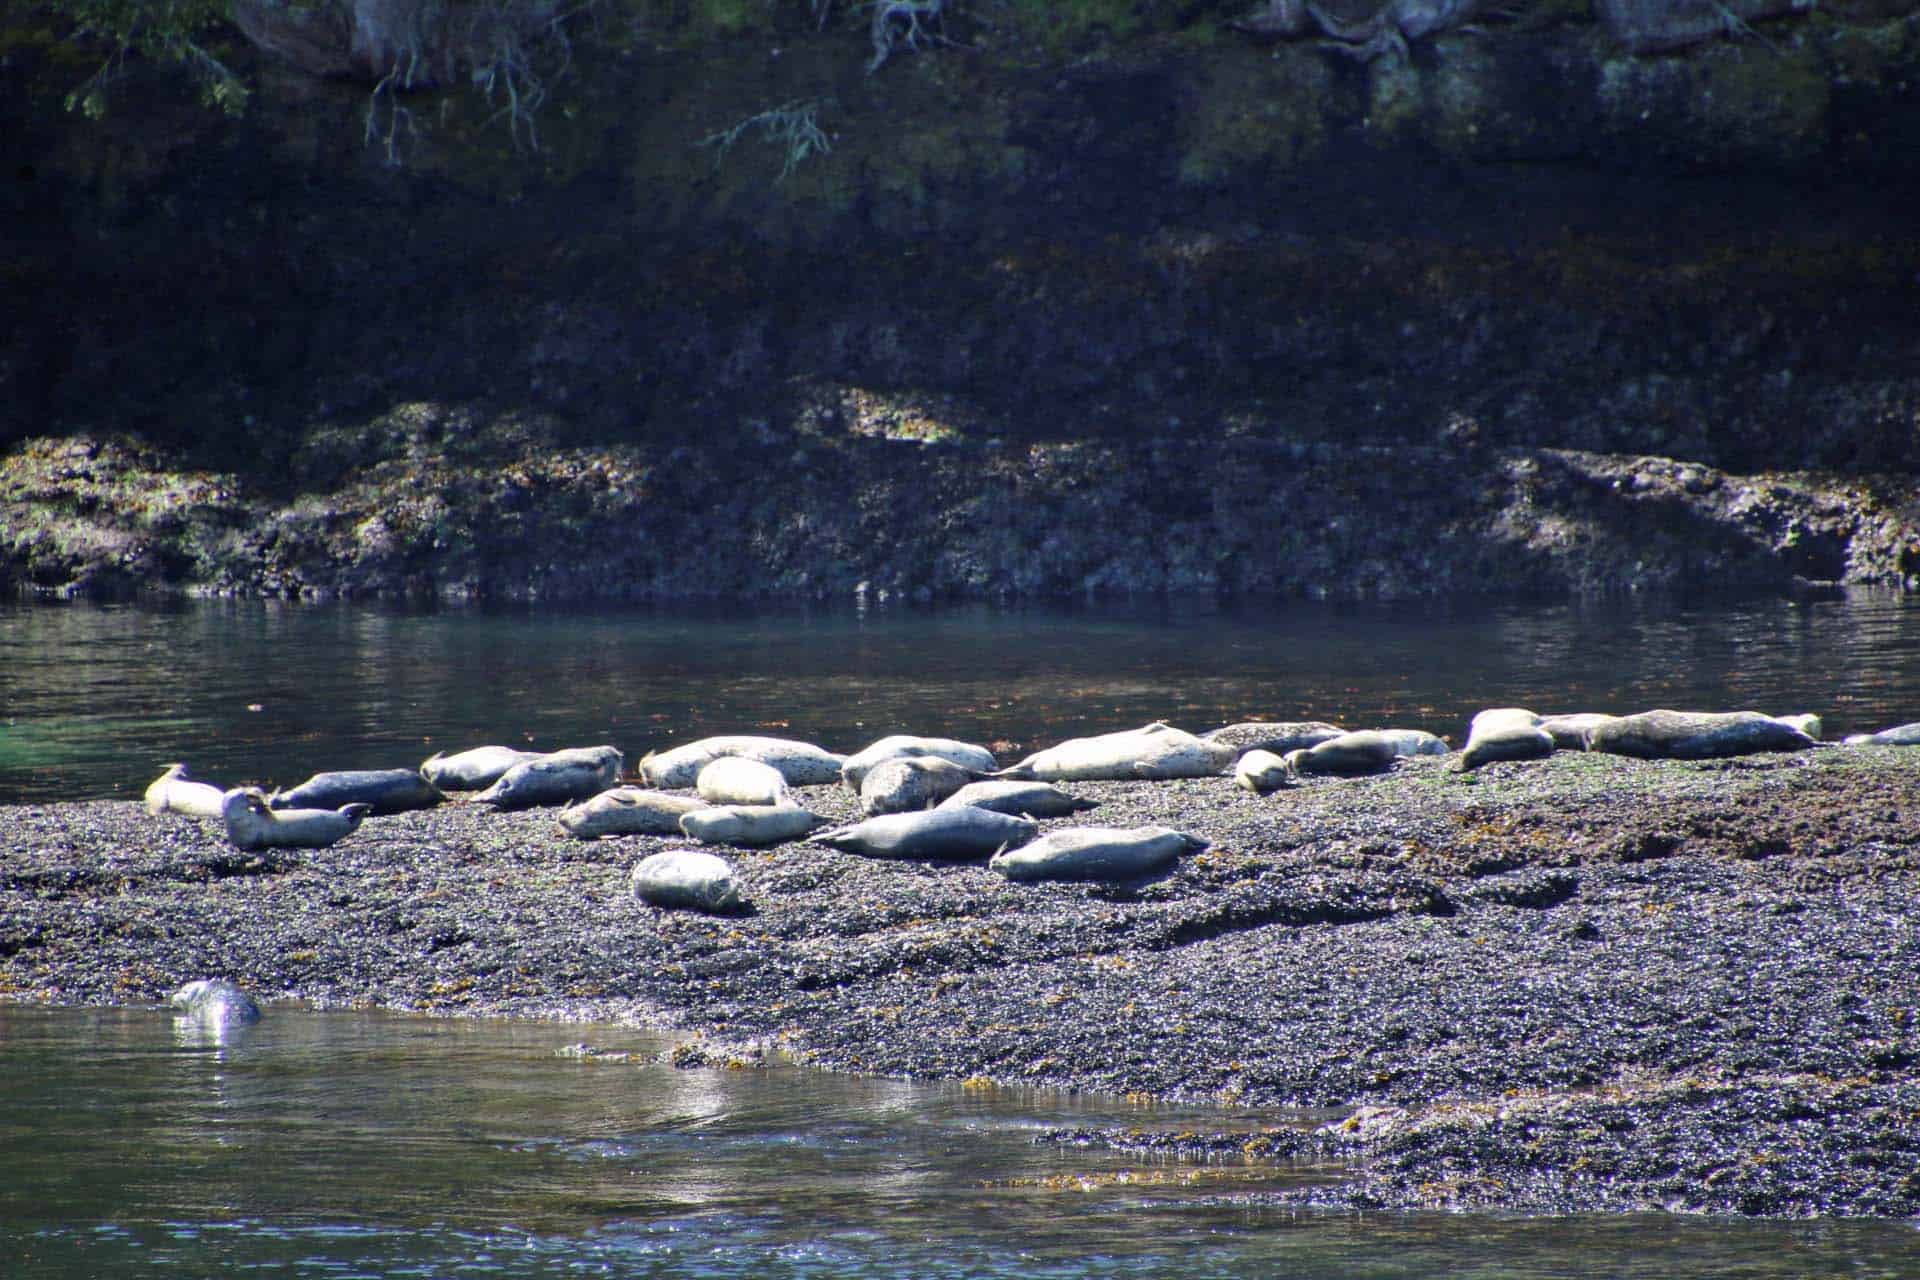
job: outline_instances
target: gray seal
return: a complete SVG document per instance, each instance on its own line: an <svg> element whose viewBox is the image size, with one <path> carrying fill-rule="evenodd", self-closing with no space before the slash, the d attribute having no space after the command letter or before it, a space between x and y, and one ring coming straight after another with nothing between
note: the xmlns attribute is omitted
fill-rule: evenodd
<svg viewBox="0 0 1920 1280"><path fill-rule="evenodd" d="M1235 765L1235 785L1258 794L1265 794L1283 787L1293 779L1294 772L1284 757L1266 749L1256 748L1243 753Z"/></svg>
<svg viewBox="0 0 1920 1280"><path fill-rule="evenodd" d="M673 849L653 854L640 860L634 867L630 877L631 890L636 898L653 906L668 909L687 909L712 914L740 911L744 905L732 867L721 857L701 850Z"/></svg>
<svg viewBox="0 0 1920 1280"><path fill-rule="evenodd" d="M949 808L973 806L1013 816L1046 819L1066 817L1099 807L1098 802L1074 796L1049 783L1012 780L984 780L970 783L941 802L938 807Z"/></svg>
<svg viewBox="0 0 1920 1280"><path fill-rule="evenodd" d="M1390 768L1399 757L1393 740L1377 731L1363 730L1343 734L1326 740L1311 748L1289 752L1285 757L1288 767L1296 776L1308 774L1357 775L1381 772Z"/></svg>
<svg viewBox="0 0 1920 1280"><path fill-rule="evenodd" d="M1215 729L1201 735L1204 740L1230 746L1241 754L1258 749L1282 756L1294 750L1307 750L1327 740L1341 736L1347 731L1337 726L1323 722L1241 722Z"/></svg>
<svg viewBox="0 0 1920 1280"><path fill-rule="evenodd" d="M416 770L389 769L321 772L294 788L273 793L268 800L269 807L276 809L338 809L350 804L367 805L371 815L386 815L434 807L444 801L444 796Z"/></svg>
<svg viewBox="0 0 1920 1280"><path fill-rule="evenodd" d="M1466 772L1490 762L1540 759L1550 756L1555 750L1555 738L1540 726L1541 717L1525 708L1495 708L1481 711L1472 719L1468 741L1454 765L1455 771Z"/></svg>
<svg viewBox="0 0 1920 1280"><path fill-rule="evenodd" d="M1159 870L1183 854L1195 853L1208 846L1205 840L1170 828L1152 826L1133 828L1073 828L1055 831L1022 847L994 855L988 866L1013 881L1064 880L1072 881L1133 879Z"/></svg>
<svg viewBox="0 0 1920 1280"><path fill-rule="evenodd" d="M450 756L438 752L421 764L419 772L429 783L441 791L467 792L485 790L518 763L538 758L543 753L496 745L489 745L469 749Z"/></svg>
<svg viewBox="0 0 1920 1280"><path fill-rule="evenodd" d="M202 979L188 982L172 993L169 1002L176 1016L214 1025L239 1025L257 1023L263 1015L259 1005L246 991L230 981Z"/></svg>
<svg viewBox="0 0 1920 1280"><path fill-rule="evenodd" d="M1803 750L1816 746L1814 738L1778 719L1752 711L1717 713L1658 709L1618 718L1591 731L1588 750L1648 759L1694 759L1725 758L1758 753Z"/></svg>
<svg viewBox="0 0 1920 1280"><path fill-rule="evenodd" d="M1038 824L1031 820L975 807L940 808L915 812L884 815L817 834L808 841L846 852L884 859L937 860L970 860L988 857L1001 850L1025 844L1038 836Z"/></svg>
<svg viewBox="0 0 1920 1280"><path fill-rule="evenodd" d="M604 791L584 801L572 803L563 809L557 820L562 829L577 839L588 840L617 835L682 835L680 820L687 813L710 807L706 801L696 798L630 787L619 787Z"/></svg>
<svg viewBox="0 0 1920 1280"><path fill-rule="evenodd" d="M503 811L586 799L618 785L625 758L620 751L610 745L585 748L574 748L548 753L514 765L491 786L474 797L475 802L491 804Z"/></svg>
<svg viewBox="0 0 1920 1280"><path fill-rule="evenodd" d="M280 847L320 848L329 846L355 831L370 810L364 803L349 804L337 810L305 809L274 810L268 804L266 794L257 788L236 788L223 794L223 816L230 841L241 849Z"/></svg>
<svg viewBox="0 0 1920 1280"><path fill-rule="evenodd" d="M640 773L649 786L666 789L692 788L702 767L720 758L734 756L760 761L779 770L791 786L825 785L839 779L845 757L806 742L789 739L747 735L709 737L659 753L650 753L640 761Z"/></svg>
<svg viewBox="0 0 1920 1280"><path fill-rule="evenodd" d="M893 759L935 757L984 774L996 770L1000 765L987 747L952 739L906 735L892 735L878 740L845 760L841 770L842 781L857 793L861 788L866 774L877 765Z"/></svg>
<svg viewBox="0 0 1920 1280"><path fill-rule="evenodd" d="M1123 780L1161 780L1218 775L1230 766L1240 752L1226 742L1209 742L1158 721L1138 729L1069 740L1029 756L995 776L1008 779L1054 781Z"/></svg>
<svg viewBox="0 0 1920 1280"><path fill-rule="evenodd" d="M771 765L745 757L725 756L714 760L702 767L695 779L695 789L701 799L720 805L772 806L791 803L788 781L780 771Z"/></svg>
<svg viewBox="0 0 1920 1280"><path fill-rule="evenodd" d="M1843 745L1920 746L1920 722L1913 722L1874 732L1850 735L1843 739Z"/></svg>
<svg viewBox="0 0 1920 1280"><path fill-rule="evenodd" d="M861 808L869 816L931 808L983 776L979 771L963 767L939 756L926 755L913 757L899 757L881 762L867 771L860 786Z"/></svg>
<svg viewBox="0 0 1920 1280"><path fill-rule="evenodd" d="M777 844L800 838L816 828L823 820L802 807L787 804L772 806L727 805L710 807L684 814L680 820L681 833L702 843L749 847Z"/></svg>
<svg viewBox="0 0 1920 1280"><path fill-rule="evenodd" d="M224 814L224 791L210 784L187 780L186 767L182 762L169 765L164 773L145 789L144 804L149 813L155 815L170 813L196 818L220 820Z"/></svg>

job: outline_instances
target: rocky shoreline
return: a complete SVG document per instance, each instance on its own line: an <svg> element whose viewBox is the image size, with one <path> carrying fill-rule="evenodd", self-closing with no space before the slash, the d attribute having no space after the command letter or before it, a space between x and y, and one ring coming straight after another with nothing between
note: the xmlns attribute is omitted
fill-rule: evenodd
<svg viewBox="0 0 1920 1280"><path fill-rule="evenodd" d="M688 1033L684 1064L744 1063L778 1053L829 1069L932 1078L989 1080L1193 1100L1340 1109L1328 1128L1233 1134L1063 1131L1045 1137L1202 1158L1315 1160L1345 1172L1302 1198L1320 1204L1545 1212L1660 1209L1759 1215L1920 1216L1920 1013L1910 976L1920 969L1920 830L1913 821L1920 751L1825 747L1809 752L1700 764L1568 753L1459 775L1426 758L1369 779L1318 779L1260 798L1219 779L1074 785L1102 805L1082 822L1177 825L1213 843L1162 878L1120 885L1015 885L975 865L881 862L798 843L731 855L751 906L721 919L652 910L631 898L626 877L637 859L675 843L652 837L572 841L547 809L500 815L468 803L373 820L327 851L238 852L213 827L102 802L10 808L0 846L0 999L47 1003L155 1003L186 978L226 975L266 999L427 1011L633 1021ZM829 818L852 817L856 800L842 788L802 788L800 800Z"/></svg>

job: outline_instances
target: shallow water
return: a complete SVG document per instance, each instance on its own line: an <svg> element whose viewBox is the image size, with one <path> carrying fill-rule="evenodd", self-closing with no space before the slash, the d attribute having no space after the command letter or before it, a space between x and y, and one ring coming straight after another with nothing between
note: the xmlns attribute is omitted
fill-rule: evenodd
<svg viewBox="0 0 1920 1280"><path fill-rule="evenodd" d="M291 1276L1096 1277L1156 1276L1435 1277L1912 1276L1920 1262L1920 1235L1910 1223L1728 1223L1660 1217L1510 1220L1438 1215L1355 1216L1296 1212L1261 1202L1264 1194L1326 1175L1318 1169L1154 1163L1035 1144L1033 1134L1050 1125L1254 1128L1313 1119L1283 1112L1213 1112L1038 1092L865 1080L787 1068L677 1070L651 1060L665 1042L623 1029L530 1022L438 1020L270 1006L263 1023L218 1042L155 1009L68 1010L0 1006L0 1270L9 1277L266 1273ZM634 1060L582 1059L565 1051L580 1041Z"/></svg>
<svg viewBox="0 0 1920 1280"><path fill-rule="evenodd" d="M366 606L199 601L166 607L0 604L0 803L136 796L167 762L182 760L207 781L291 786L318 769L411 767L435 751L496 742L548 748L614 742L635 762L644 752L711 733L754 732L806 738L846 752L890 732L938 733L1028 750L1066 737L1162 720L1197 731L1240 719L1327 719L1351 728L1391 725L1429 729L1460 743L1472 712L1490 705L1525 705L1539 711L1637 711L1656 706L1821 713L1829 737L1920 719L1920 600L1864 592L1839 598L1358 606L1225 607L1211 602L1156 601L1107 607L767 608L404 611Z"/></svg>

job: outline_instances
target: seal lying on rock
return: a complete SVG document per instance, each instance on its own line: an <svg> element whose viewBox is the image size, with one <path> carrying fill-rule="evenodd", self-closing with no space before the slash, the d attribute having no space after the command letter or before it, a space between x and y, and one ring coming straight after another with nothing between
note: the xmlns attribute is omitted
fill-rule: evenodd
<svg viewBox="0 0 1920 1280"><path fill-rule="evenodd" d="M1320 743L1345 734L1346 730L1324 722L1242 722L1221 727L1200 735L1203 740L1232 747L1241 754L1258 748L1283 757L1291 751L1310 749Z"/></svg>
<svg viewBox="0 0 1920 1280"><path fill-rule="evenodd" d="M1268 750L1256 748L1241 755L1235 766L1234 780L1236 785L1257 794L1263 794L1279 789L1292 780L1294 775L1285 758Z"/></svg>
<svg viewBox="0 0 1920 1280"><path fill-rule="evenodd" d="M869 815L905 812L933 807L983 776L979 771L958 765L942 757L928 755L887 760L867 771L860 788L862 811Z"/></svg>
<svg viewBox="0 0 1920 1280"><path fill-rule="evenodd" d="M816 828L823 820L805 809L791 804L770 806L727 805L711 807L686 813L680 819L681 833L702 843L749 847L777 844L800 838Z"/></svg>
<svg viewBox="0 0 1920 1280"><path fill-rule="evenodd" d="M891 859L964 860L987 857L1003 849L1019 846L1033 840L1039 832L1037 822L976 807L942 808L879 816L814 835L808 843L822 844L846 852Z"/></svg>
<svg viewBox="0 0 1920 1280"><path fill-rule="evenodd" d="M169 1002L177 1017L218 1025L238 1025L258 1022L262 1015L260 1007L250 995L237 985L227 980L202 980L188 982L172 993Z"/></svg>
<svg viewBox="0 0 1920 1280"><path fill-rule="evenodd" d="M1065 817L1099 807L1098 802L1071 795L1048 783L1007 780L985 780L969 783L940 803L941 809L973 806L1009 815L1043 819Z"/></svg>
<svg viewBox="0 0 1920 1280"><path fill-rule="evenodd" d="M771 765L743 757L726 756L716 759L702 768L695 778L695 788L700 798L712 804L727 804L751 806L773 806L791 802L788 782L782 773Z"/></svg>
<svg viewBox="0 0 1920 1280"><path fill-rule="evenodd" d="M587 800L569 804L558 816L559 826L577 839L590 840L605 836L635 834L677 836L683 834L679 819L687 813L708 808L708 802L701 799L630 787L619 787L604 791Z"/></svg>
<svg viewBox="0 0 1920 1280"><path fill-rule="evenodd" d="M1553 740L1556 750L1569 750L1584 751L1593 730L1603 724L1619 718L1613 715L1597 713L1575 713L1540 717L1536 727L1548 733Z"/></svg>
<svg viewBox="0 0 1920 1280"><path fill-rule="evenodd" d="M680 908L715 914L740 910L744 904L730 864L714 854L692 849L672 849L642 858L634 867L629 881L635 897L654 906L671 909Z"/></svg>
<svg viewBox="0 0 1920 1280"><path fill-rule="evenodd" d="M1817 742L1823 737L1823 725L1820 715L1809 713L1799 713L1782 716L1771 717L1783 724L1798 730Z"/></svg>
<svg viewBox="0 0 1920 1280"><path fill-rule="evenodd" d="M222 790L209 784L185 779L186 767L183 763L174 763L145 790L144 797L145 808L152 815L175 813L183 816L218 820L223 817L224 794Z"/></svg>
<svg viewBox="0 0 1920 1280"><path fill-rule="evenodd" d="M623 753L611 746L564 749L520 762L506 771L494 784L474 797L475 802L491 804L504 811L585 799L617 786L624 763Z"/></svg>
<svg viewBox="0 0 1920 1280"><path fill-rule="evenodd" d="M1365 730L1347 733L1324 741L1312 748L1289 752L1285 757L1286 764L1295 775L1313 774L1357 775L1385 771L1399 758L1394 739L1377 731Z"/></svg>
<svg viewBox="0 0 1920 1280"><path fill-rule="evenodd" d="M763 736L738 735L711 737L643 757L639 773L650 786L667 789L681 789L693 786L702 767L722 757L739 757L759 761L779 770L790 786L823 785L838 780L845 758L807 742Z"/></svg>
<svg viewBox="0 0 1920 1280"><path fill-rule="evenodd" d="M981 773L987 773L999 768L996 758L986 747L951 739L908 735L892 735L878 740L845 760L841 770L842 781L853 791L860 791L866 774L879 764L893 759L935 757Z"/></svg>
<svg viewBox="0 0 1920 1280"><path fill-rule="evenodd" d="M1871 733L1849 735L1843 741L1844 745L1920 746L1920 722L1914 722Z"/></svg>
<svg viewBox="0 0 1920 1280"><path fill-rule="evenodd" d="M1688 712L1659 709L1619 718L1595 728L1589 736L1589 750L1647 759L1694 759L1723 758L1765 752L1804 750L1817 745L1812 737L1779 719L1749 711L1723 713Z"/></svg>
<svg viewBox="0 0 1920 1280"><path fill-rule="evenodd" d="M1421 756L1443 756L1449 754L1450 749L1445 740L1429 732L1413 729L1392 728L1372 730L1390 742L1397 758L1411 758Z"/></svg>
<svg viewBox="0 0 1920 1280"><path fill-rule="evenodd" d="M1524 708L1496 708L1481 711L1473 718L1467 743L1454 767L1457 771L1466 772L1490 762L1546 758L1555 750L1555 737L1540 727L1540 716Z"/></svg>
<svg viewBox="0 0 1920 1280"><path fill-rule="evenodd" d="M297 787L273 793L267 802L272 809L338 809L349 804L364 804L372 815L386 815L433 807L444 801L444 796L415 770L391 769L319 772Z"/></svg>
<svg viewBox="0 0 1920 1280"><path fill-rule="evenodd" d="M525 761L538 758L542 753L495 745L469 749L450 756L438 752L421 764L419 772L426 781L441 791L479 791L489 787L514 766Z"/></svg>
<svg viewBox="0 0 1920 1280"><path fill-rule="evenodd" d="M1160 780L1218 775L1231 765L1240 752L1228 742L1208 742L1188 732L1157 722L1138 729L1069 740L1031 755L994 776L1005 779L1055 781L1123 780Z"/></svg>
<svg viewBox="0 0 1920 1280"><path fill-rule="evenodd" d="M239 848L295 847L318 848L329 846L356 830L370 810L367 804L353 803L336 810L316 809L271 809L265 793L257 788L237 788L223 794L223 815L230 841Z"/></svg>
<svg viewBox="0 0 1920 1280"><path fill-rule="evenodd" d="M1126 829L1110 828L1073 828L1055 831L1024 846L994 855L988 866L1013 881L1063 880L1122 880L1149 874L1184 854L1194 853L1208 846L1206 840L1168 828L1151 826Z"/></svg>

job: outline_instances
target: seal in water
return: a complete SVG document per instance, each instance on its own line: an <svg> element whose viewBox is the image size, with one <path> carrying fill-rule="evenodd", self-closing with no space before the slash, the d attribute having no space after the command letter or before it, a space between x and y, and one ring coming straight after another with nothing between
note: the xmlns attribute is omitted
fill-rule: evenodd
<svg viewBox="0 0 1920 1280"><path fill-rule="evenodd" d="M587 800L569 804L558 816L559 826L575 838L589 840L612 835L683 835L679 820L687 813L708 808L708 802L697 798L629 787L617 787L602 792Z"/></svg>
<svg viewBox="0 0 1920 1280"><path fill-rule="evenodd" d="M169 1002L177 1017L188 1018L203 1022L226 1025L250 1024L260 1021L262 1012L257 1002L240 987L230 981L202 979L188 982L172 993Z"/></svg>
<svg viewBox="0 0 1920 1280"><path fill-rule="evenodd" d="M1229 767L1240 752L1226 742L1209 742L1158 721L1138 729L1069 740L1032 755L995 775L1005 779L1053 781L1168 779L1217 775Z"/></svg>
<svg viewBox="0 0 1920 1280"><path fill-rule="evenodd" d="M940 808L879 816L814 835L809 841L847 852L885 859L966 860L987 857L999 851L1027 843L1038 835L1038 824L1031 820L975 807Z"/></svg>
<svg viewBox="0 0 1920 1280"><path fill-rule="evenodd" d="M1022 847L996 854L987 865L1011 880L1024 882L1043 880L1119 880L1135 878L1157 870L1184 854L1194 853L1208 846L1205 840L1170 828L1150 826L1133 828L1073 828L1055 831Z"/></svg>
<svg viewBox="0 0 1920 1280"><path fill-rule="evenodd" d="M838 780L845 757L806 742L772 737L741 735L709 737L659 753L650 753L640 761L640 774L650 786L667 789L683 789L693 786L701 769L718 758L734 756L757 760L779 770L790 786L822 785Z"/></svg>
<svg viewBox="0 0 1920 1280"><path fill-rule="evenodd" d="M841 771L842 780L851 790L860 791L866 774L877 765L893 759L919 757L936 757L981 773L990 773L999 767L996 759L986 747L951 739L908 735L892 735L878 740L846 759Z"/></svg>
<svg viewBox="0 0 1920 1280"><path fill-rule="evenodd" d="M970 783L940 803L939 808L977 807L1014 816L1044 819L1065 817L1099 807L1098 802L1071 795L1048 783L1011 780L984 780Z"/></svg>
<svg viewBox="0 0 1920 1280"><path fill-rule="evenodd" d="M489 745L470 749L449 756L439 752L421 764L419 773L432 785L441 791L480 791L490 786L515 765L539 757L542 753L497 745Z"/></svg>
<svg viewBox="0 0 1920 1280"><path fill-rule="evenodd" d="M1384 771L1399 757L1393 739L1376 731L1364 730L1347 733L1328 739L1309 749L1292 751L1285 756L1287 766L1297 776L1305 774L1359 775Z"/></svg>
<svg viewBox="0 0 1920 1280"><path fill-rule="evenodd" d="M1221 727L1200 735L1204 740L1230 746L1241 754L1258 749L1282 756L1292 751L1310 749L1320 743L1342 735L1347 731L1337 726L1323 722L1242 722Z"/></svg>
<svg viewBox="0 0 1920 1280"><path fill-rule="evenodd" d="M789 785L783 774L771 765L743 757L725 756L714 760L702 768L696 776L695 789L700 798L712 804L755 806L773 806L791 803Z"/></svg>
<svg viewBox="0 0 1920 1280"><path fill-rule="evenodd" d="M1749 711L1718 713L1657 709L1613 720L1594 729L1589 737L1589 750L1647 759L1667 758L1688 759L1724 758L1750 754L1808 749L1816 745L1814 739L1799 729L1767 715Z"/></svg>
<svg viewBox="0 0 1920 1280"><path fill-rule="evenodd" d="M1920 746L1920 722L1913 722L1871 733L1849 735L1843 741L1844 745Z"/></svg>
<svg viewBox="0 0 1920 1280"><path fill-rule="evenodd" d="M892 758L874 766L865 773L860 790L862 812L870 816L911 811L935 806L982 776L979 771L963 767L939 755Z"/></svg>
<svg viewBox="0 0 1920 1280"><path fill-rule="evenodd" d="M236 788L223 794L223 815L230 841L239 848L297 847L318 848L329 846L356 830L369 811L369 805L354 802L336 810L314 809L273 810L268 804L266 794L258 788Z"/></svg>
<svg viewBox="0 0 1920 1280"><path fill-rule="evenodd" d="M679 908L714 914L738 911L744 906L731 866L721 857L701 850L673 849L653 854L640 860L634 867L629 880L634 897L653 906L670 909Z"/></svg>
<svg viewBox="0 0 1920 1280"><path fill-rule="evenodd" d="M272 809L338 809L350 804L365 804L372 815L378 816L434 807L444 801L444 796L414 769L391 769L323 772L314 775L299 786L272 794L267 802Z"/></svg>
<svg viewBox="0 0 1920 1280"><path fill-rule="evenodd" d="M586 748L572 748L545 754L512 766L492 786L473 797L476 802L493 804L499 810L510 810L587 799L617 785L624 762L623 753L608 745Z"/></svg>
<svg viewBox="0 0 1920 1280"><path fill-rule="evenodd" d="M1285 786L1294 776L1285 758L1265 749L1255 748L1244 753L1236 763L1234 778L1235 785L1258 794L1265 794Z"/></svg>
<svg viewBox="0 0 1920 1280"><path fill-rule="evenodd" d="M702 843L752 847L782 843L806 835L824 820L800 806L786 804L773 806L728 805L711 807L684 814L680 820L681 833Z"/></svg>
<svg viewBox="0 0 1920 1280"><path fill-rule="evenodd" d="M1555 749L1554 736L1540 727L1540 716L1525 708L1496 708L1480 711L1472 719L1468 741L1454 765L1455 771L1466 772L1490 762L1540 759L1551 755Z"/></svg>
<svg viewBox="0 0 1920 1280"><path fill-rule="evenodd" d="M174 813L193 818L222 819L224 814L224 794L221 789L206 783L186 779L186 766L182 763L174 763L145 790L144 805L151 815Z"/></svg>

